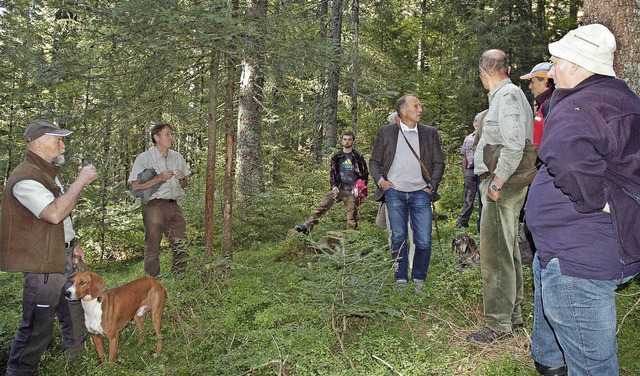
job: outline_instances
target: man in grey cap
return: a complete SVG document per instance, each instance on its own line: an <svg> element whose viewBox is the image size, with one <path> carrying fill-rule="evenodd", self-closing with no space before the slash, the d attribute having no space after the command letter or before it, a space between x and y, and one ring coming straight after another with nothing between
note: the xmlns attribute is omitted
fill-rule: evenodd
<svg viewBox="0 0 640 376"><path fill-rule="evenodd" d="M80 302L67 302L64 292L71 284L71 276L76 271L75 264L85 256L76 241L70 215L85 187L98 177L94 165L84 166L73 183L65 191L57 176L64 161L65 145L62 138L72 134L45 120L37 120L29 125L24 132L27 148L24 160L11 172L4 190L0 218L0 270L24 273L22 313L22 319L14 337L7 365L7 375L30 375L34 373L42 354L51 342L54 319L57 314L61 326L63 351L70 360L85 352L84 343L85 338L84 315Z"/></svg>
<svg viewBox="0 0 640 376"><path fill-rule="evenodd" d="M616 42L612 33L602 24L590 24L572 30L560 40L548 45L554 66L548 73L556 82L556 89L551 99L551 108L545 123L545 137L538 154L543 164L530 188L527 210L527 223L533 235L537 249L533 264L534 280L534 320L531 351L537 370L544 375L618 375L616 327L616 288L640 272L640 98L632 92L623 80L616 79L613 64Z"/></svg>

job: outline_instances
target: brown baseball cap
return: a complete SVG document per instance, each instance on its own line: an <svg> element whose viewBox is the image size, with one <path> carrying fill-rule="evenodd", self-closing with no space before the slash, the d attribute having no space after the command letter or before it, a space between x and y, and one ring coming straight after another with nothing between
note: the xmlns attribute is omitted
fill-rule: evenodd
<svg viewBox="0 0 640 376"><path fill-rule="evenodd" d="M44 135L48 135L59 136L65 137L73 133L72 131L64 130L60 128L56 125L46 120L38 119L27 126L24 133L24 137L27 142L30 142Z"/></svg>

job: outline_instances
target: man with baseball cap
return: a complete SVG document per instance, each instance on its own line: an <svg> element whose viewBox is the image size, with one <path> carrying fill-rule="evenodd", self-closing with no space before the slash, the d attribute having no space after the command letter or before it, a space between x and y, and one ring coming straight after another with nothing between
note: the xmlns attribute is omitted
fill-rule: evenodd
<svg viewBox="0 0 640 376"><path fill-rule="evenodd" d="M71 135L73 132L59 128L58 126L50 122L45 120L39 119L32 123L25 129L24 136L26 142L30 142L44 135L57 136L65 137Z"/></svg>
<svg viewBox="0 0 640 376"><path fill-rule="evenodd" d="M71 284L71 278L76 269L75 264L84 257L83 251L75 241L75 232L72 225L70 214L85 187L98 177L94 165L85 165L65 192L57 176L64 161L65 144L62 139L72 133L46 120L37 120L29 125L24 132L27 149L24 160L11 172L4 189L0 217L0 270L12 272L22 272L24 276L23 290L22 319L13 339L6 371L6 375L30 375L34 373L42 355L51 342L54 318L58 317L62 334L62 348L66 356L72 359L84 353L85 330L83 309L79 301L72 302L66 301L64 292Z"/></svg>
<svg viewBox="0 0 640 376"><path fill-rule="evenodd" d="M520 79L529 80L529 88L534 96L535 103L534 110L535 114L533 132L533 141L539 148L542 137L544 124L544 120L549 110L549 104L548 100L551 96L555 88L553 79L548 76L548 73L552 66L552 64L548 62L542 62L533 67L533 69L527 74L520 76Z"/></svg>
<svg viewBox="0 0 640 376"><path fill-rule="evenodd" d="M520 76L520 79L529 80L529 87L534 97L534 104L533 141L539 148L542 138L544 126L544 120L549 111L549 100L555 89L555 85L553 79L548 76L549 71L553 65L549 62L541 62L533 67L531 71L524 75ZM530 232L528 229L525 218L526 200L521 211L520 218L521 223L518 237L518 241L523 265L531 265L536 248Z"/></svg>
<svg viewBox="0 0 640 376"><path fill-rule="evenodd" d="M527 223L534 237L537 249L533 264L534 280L534 320L531 351L537 370L545 375L618 375L616 327L616 288L640 272L640 98L632 92L623 80L616 79L613 64L616 42L612 33L602 24L590 24L572 30L560 40L549 45L553 67L549 73L557 85L551 101L551 108L545 123L545 137L538 154L543 164L530 189L527 210Z"/></svg>

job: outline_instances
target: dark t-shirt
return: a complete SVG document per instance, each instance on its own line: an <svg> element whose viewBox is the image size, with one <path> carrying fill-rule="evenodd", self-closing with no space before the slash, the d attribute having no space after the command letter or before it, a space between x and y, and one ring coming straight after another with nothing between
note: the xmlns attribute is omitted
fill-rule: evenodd
<svg viewBox="0 0 640 376"><path fill-rule="evenodd" d="M356 176L354 170L354 158L352 153L345 153L343 158L340 160L339 165L340 185L339 189L344 190L351 191L356 180Z"/></svg>

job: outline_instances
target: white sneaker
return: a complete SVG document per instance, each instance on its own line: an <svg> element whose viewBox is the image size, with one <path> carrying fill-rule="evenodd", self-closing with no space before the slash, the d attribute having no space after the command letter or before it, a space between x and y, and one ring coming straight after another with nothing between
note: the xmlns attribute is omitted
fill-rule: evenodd
<svg viewBox="0 0 640 376"><path fill-rule="evenodd" d="M400 280L396 280L396 290L399 291L403 291L407 284L407 280L403 279L398 279Z"/></svg>
<svg viewBox="0 0 640 376"><path fill-rule="evenodd" d="M419 294L423 293L424 280L420 280L417 279L413 280L413 281L415 285L414 288L415 292Z"/></svg>

